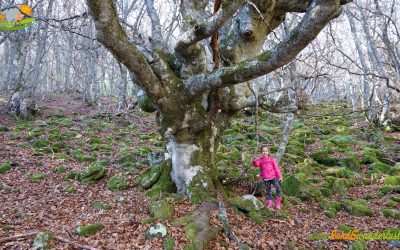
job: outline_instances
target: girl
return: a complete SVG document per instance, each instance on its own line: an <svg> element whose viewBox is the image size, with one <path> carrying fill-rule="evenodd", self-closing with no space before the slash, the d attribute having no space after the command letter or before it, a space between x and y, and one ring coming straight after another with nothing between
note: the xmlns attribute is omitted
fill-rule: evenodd
<svg viewBox="0 0 400 250"><path fill-rule="evenodd" d="M271 185L274 185L277 195L275 206L276 209L280 209L280 205L282 200L281 195L281 190L279 185L279 181L282 180L282 175L280 170L274 158L269 156L269 149L265 145L262 149L262 154L263 156L252 162L254 167L260 167L260 175L263 180L265 184L267 195L267 208L272 210L272 192Z"/></svg>

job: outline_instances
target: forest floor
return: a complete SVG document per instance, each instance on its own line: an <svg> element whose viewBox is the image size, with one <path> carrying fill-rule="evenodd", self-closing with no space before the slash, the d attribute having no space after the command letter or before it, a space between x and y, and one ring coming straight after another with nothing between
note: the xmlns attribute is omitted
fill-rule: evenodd
<svg viewBox="0 0 400 250"><path fill-rule="evenodd" d="M147 198L144 190L133 180L144 171L148 152L162 150L163 143L157 129L154 114L146 114L136 110L129 114L114 114L84 105L82 101L66 96L53 96L39 103L40 115L32 121L24 122L11 117L1 111L6 105L4 96L0 96L0 162L5 170L0 167L0 249L32 249L33 236L22 237L2 242L4 238L34 231L50 232L69 241L99 249L164 249L166 239L148 239L146 235L150 227L154 226L156 221L145 222L151 215L147 206L154 201ZM317 116L328 112L347 112L345 107L327 104L314 106L308 109L307 114L300 113L291 134L293 140L304 140L304 150L296 157L296 143L288 143L288 153L280 165L286 174L296 174L297 165L307 170L302 163L323 147L327 140L350 144L360 162L365 155L365 147L377 142L388 163L392 163L389 170L375 171L366 163L356 164L362 180L358 185L349 185L344 192L324 192L323 200L335 201L365 199L373 215L359 216L351 214L341 205L333 219L326 216L325 206L313 199L297 200L288 198L282 208L288 216L263 217L263 224L257 223L225 202L232 229L240 242L232 242L222 232L208 245L208 249L267 249L393 249L400 246L400 241L375 240L359 241L316 239L323 233L330 234L334 229L346 231L346 225L362 232L383 232L391 228L399 230L399 188L385 184L384 180L391 175L399 176L400 142L400 133L380 130L370 127L359 117L338 116L331 119ZM253 117L239 115L221 142L221 158L220 165L229 164L236 174L241 172L236 160L228 157L238 151L249 158L252 151L245 143L255 139L249 134L254 134ZM185 236L185 225L178 225L173 221L197 209L187 198L173 200L174 211L173 217L166 220L160 220L168 229L168 239L175 243L175 249L183 249L188 242ZM105 176L96 184L86 185L70 177L70 173L78 172L103 159L107 164ZM280 119L263 113L260 118L261 141L279 143L280 132L284 124ZM111 191L107 186L107 181L119 172L127 176L128 188L121 191ZM254 171L250 171L245 179L231 189L231 193L240 196L248 193L254 182ZM78 226L100 222L105 227L89 237L78 236L75 231ZM136 160L145 164L126 169L120 166L119 159L128 150L135 150ZM62 242L56 238L52 244L52 249L80 249L77 245ZM325 169L310 174L314 179L315 185L319 185L326 180ZM330 153L329 157L339 159L344 151ZM223 226L217 218L212 217L210 223L217 226ZM390 216L384 216L383 209L390 209L395 212ZM264 203L263 190L257 198ZM312 139L305 143L305 137ZM244 159L244 166L250 161ZM225 178L234 178L228 174ZM331 145L337 147L340 143Z"/></svg>

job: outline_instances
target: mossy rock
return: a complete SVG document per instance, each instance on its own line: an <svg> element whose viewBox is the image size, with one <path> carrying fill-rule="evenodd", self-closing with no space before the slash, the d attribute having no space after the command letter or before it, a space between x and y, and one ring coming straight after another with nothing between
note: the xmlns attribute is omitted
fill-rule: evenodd
<svg viewBox="0 0 400 250"><path fill-rule="evenodd" d="M41 232L37 234L36 234L35 238L34 238L32 247L33 249L42 250L46 250L51 248L52 246L52 241L54 238L54 237L53 233L49 232Z"/></svg>
<svg viewBox="0 0 400 250"><path fill-rule="evenodd" d="M89 167L83 170L77 174L76 179L81 182L87 184L95 184L99 182L106 174L106 169L102 164L96 163L94 163Z"/></svg>
<svg viewBox="0 0 400 250"><path fill-rule="evenodd" d="M11 162L6 162L1 164L0 165L0 173L4 173L9 171L10 169L11 171L12 166Z"/></svg>
<svg viewBox="0 0 400 250"><path fill-rule="evenodd" d="M350 200L344 200L343 203L345 210L349 213L353 215L360 216L371 216L373 215L373 211L368 206L368 204L366 200L359 199L357 200L352 201Z"/></svg>
<svg viewBox="0 0 400 250"><path fill-rule="evenodd" d="M129 186L129 180L127 176L122 174L116 174L107 181L107 188L113 191L121 191L127 189Z"/></svg>
<svg viewBox="0 0 400 250"><path fill-rule="evenodd" d="M43 180L47 178L47 175L42 173L36 173L28 175L28 179L31 179L29 180L37 182Z"/></svg>
<svg viewBox="0 0 400 250"><path fill-rule="evenodd" d="M100 230L104 228L104 225L100 223L95 223L97 224L90 224L79 226L75 229L75 234L79 235L80 236L88 237L89 235L93 235Z"/></svg>
<svg viewBox="0 0 400 250"><path fill-rule="evenodd" d="M330 218L334 218L338 212L339 211L341 210L341 205L339 202L335 201L324 201L324 200L320 202L320 205L324 208L324 212L326 216Z"/></svg>
<svg viewBox="0 0 400 250"><path fill-rule="evenodd" d="M217 235L219 231L219 229L215 227L211 227L208 225L201 222L195 222L188 224L184 229L185 234L186 238L191 242L189 244L185 245L184 249L191 249L195 250L200 249L205 249L205 246L214 239Z"/></svg>
<svg viewBox="0 0 400 250"><path fill-rule="evenodd" d="M326 150L322 150L312 153L311 156L312 158L319 163L326 166L337 166L340 164L340 160L339 159L331 158L329 157L330 151Z"/></svg>
<svg viewBox="0 0 400 250"><path fill-rule="evenodd" d="M157 181L159 178L161 174L161 172L160 168L156 167L153 167L145 172L140 176L138 178L138 182L144 189L148 189L152 187Z"/></svg>
<svg viewBox="0 0 400 250"><path fill-rule="evenodd" d="M400 210L396 209L383 209L382 211L384 216L387 217L395 218L396 219L400 219Z"/></svg>
<svg viewBox="0 0 400 250"><path fill-rule="evenodd" d="M346 179L345 179L339 178L341 179L336 179L334 183L333 182L332 190L334 193L341 194L345 194L347 189L348 186L349 188L349 181Z"/></svg>
<svg viewBox="0 0 400 250"><path fill-rule="evenodd" d="M172 218L174 211L174 207L164 200L157 202L150 205L149 210L153 217L154 217L158 219L166 220Z"/></svg>
<svg viewBox="0 0 400 250"><path fill-rule="evenodd" d="M163 244L163 249L166 250L173 250L175 247L175 239L172 237L170 237L166 239Z"/></svg>
<svg viewBox="0 0 400 250"><path fill-rule="evenodd" d="M33 146L39 148L43 148L48 146L49 145L49 141L47 140L37 140L33 142Z"/></svg>
<svg viewBox="0 0 400 250"><path fill-rule="evenodd" d="M283 180L282 185L282 190L284 194L297 197L303 200L314 200L318 201L322 200L322 196L321 192L318 187L317 187L313 184L307 180L305 175L301 173L297 174L291 175L287 175Z"/></svg>
<svg viewBox="0 0 400 250"><path fill-rule="evenodd" d="M396 186L400 186L400 176L390 176L384 179L384 184Z"/></svg>
<svg viewBox="0 0 400 250"><path fill-rule="evenodd" d="M238 208L239 210L247 212L254 211L252 210L257 211L263 208L264 206L255 196L251 195L245 195L241 197L236 197L229 199L229 203L233 206Z"/></svg>

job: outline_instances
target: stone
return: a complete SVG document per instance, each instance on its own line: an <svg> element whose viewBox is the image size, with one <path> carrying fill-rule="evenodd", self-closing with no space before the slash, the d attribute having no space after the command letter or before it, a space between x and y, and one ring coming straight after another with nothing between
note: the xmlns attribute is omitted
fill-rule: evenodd
<svg viewBox="0 0 400 250"><path fill-rule="evenodd" d="M307 180L305 175L301 173L297 174L295 174L286 176L283 180L282 185L282 190L284 194L297 197L303 200L310 200L315 199L313 200L318 201L322 200L322 194L319 188Z"/></svg>
<svg viewBox="0 0 400 250"><path fill-rule="evenodd" d="M150 228L148 232L149 237L154 238L163 238L167 235L167 231L166 227L162 224L161 223L157 223L155 227L150 227Z"/></svg>
<svg viewBox="0 0 400 250"><path fill-rule="evenodd" d="M373 214L372 208L371 210L368 206L367 200L359 199L358 200L350 201L352 200L347 200L343 201L343 203L345 210L349 213L353 215L360 216L372 216Z"/></svg>
<svg viewBox="0 0 400 250"><path fill-rule="evenodd" d="M105 175L106 174L106 170L104 166L101 165L103 164L93 163L91 166L85 169L78 173L78 174L76 177L77 180L83 183L88 184L95 184L99 182Z"/></svg>
<svg viewBox="0 0 400 250"><path fill-rule="evenodd" d="M255 210L257 211L264 207L264 205L255 197L251 195L243 195L245 196L232 198L229 201L230 204L238 208L243 211L248 212Z"/></svg>
<svg viewBox="0 0 400 250"><path fill-rule="evenodd" d="M151 204L149 208L150 212L155 218L164 220L169 219L173 216L174 211L174 207L164 200L163 200L155 203Z"/></svg>
<svg viewBox="0 0 400 250"><path fill-rule="evenodd" d="M155 184L159 178L161 174L161 172L159 168L151 168L151 169L142 174L139 178L139 183L144 189L148 189L152 187Z"/></svg>
<svg viewBox="0 0 400 250"><path fill-rule="evenodd" d="M54 236L52 233L48 232L39 232L35 237L33 243L32 248L36 250L46 250L51 248L51 242L54 238Z"/></svg>
<svg viewBox="0 0 400 250"><path fill-rule="evenodd" d="M129 180L127 176L120 174L116 174L107 181L107 188L113 191L121 191L127 189L129 186Z"/></svg>

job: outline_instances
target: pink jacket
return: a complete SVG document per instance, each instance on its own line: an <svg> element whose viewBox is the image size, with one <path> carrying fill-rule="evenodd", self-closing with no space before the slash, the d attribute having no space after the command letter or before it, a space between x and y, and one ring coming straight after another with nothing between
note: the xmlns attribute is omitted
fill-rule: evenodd
<svg viewBox="0 0 400 250"><path fill-rule="evenodd" d="M260 167L260 174L262 179L271 179L278 178L278 179L282 178L282 175L280 170L274 158L272 157L260 157L260 158L254 161L253 162L253 166L256 167Z"/></svg>

